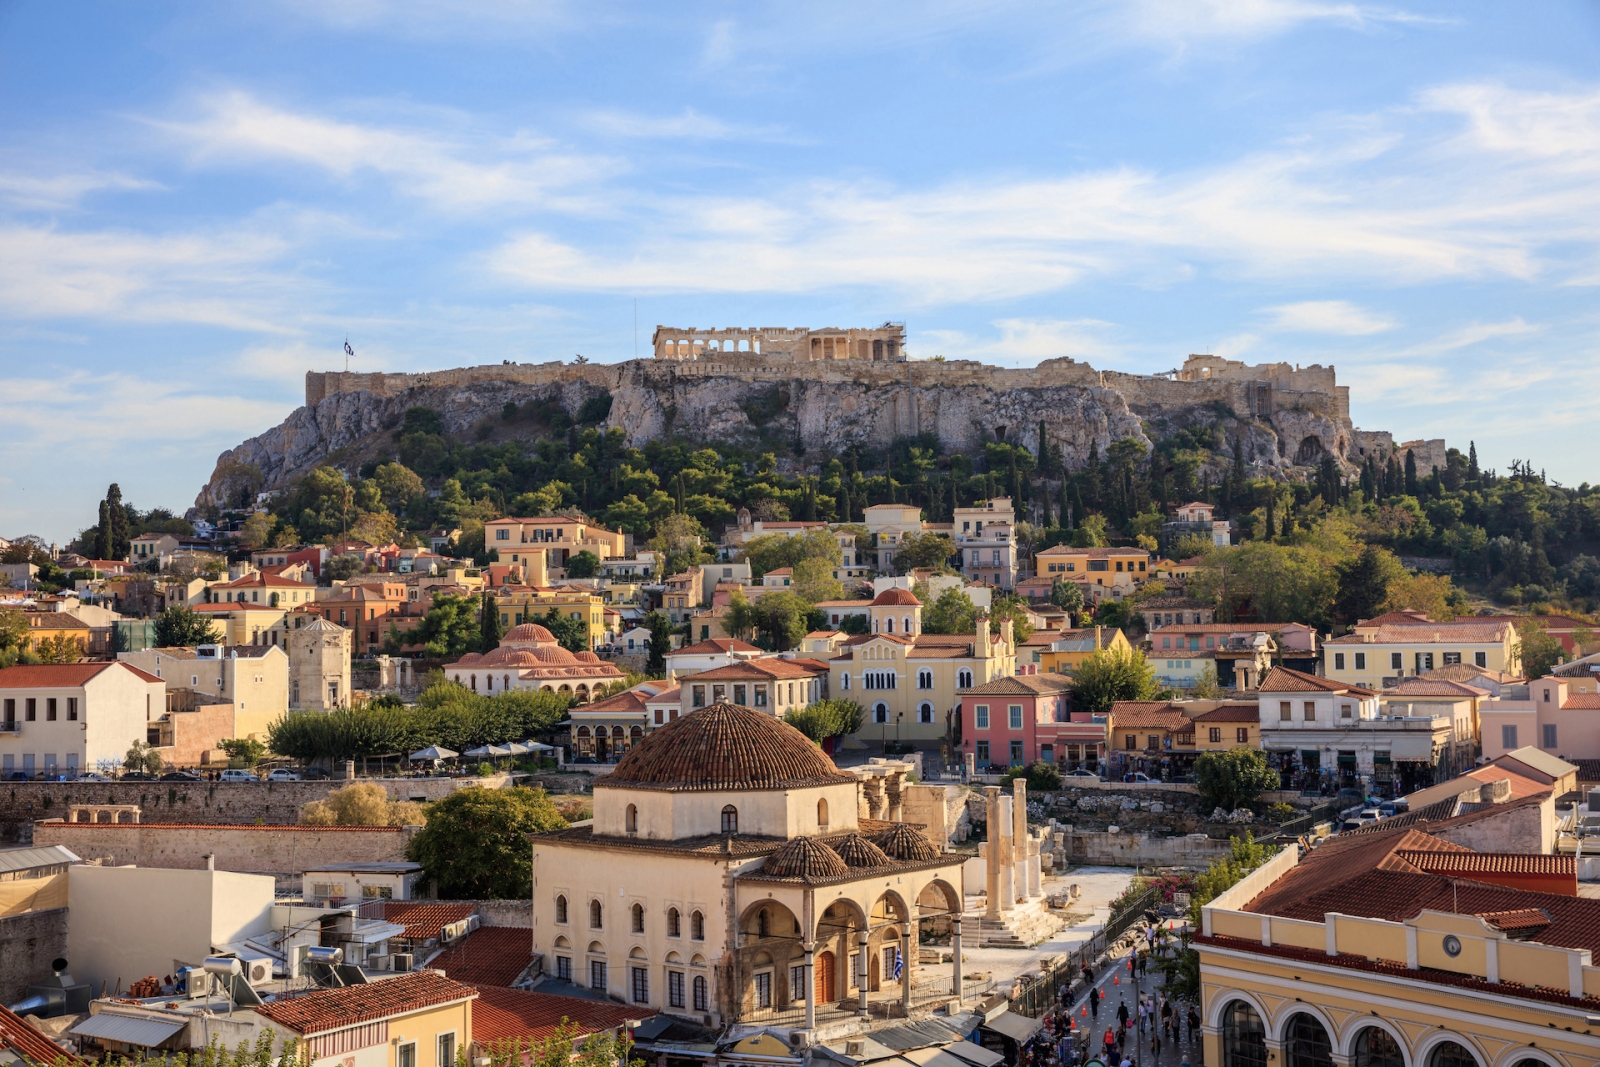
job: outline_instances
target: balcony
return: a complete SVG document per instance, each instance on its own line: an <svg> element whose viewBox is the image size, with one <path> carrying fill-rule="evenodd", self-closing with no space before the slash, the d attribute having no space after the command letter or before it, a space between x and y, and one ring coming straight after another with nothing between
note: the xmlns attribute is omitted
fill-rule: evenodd
<svg viewBox="0 0 1600 1067"><path fill-rule="evenodd" d="M0 721L0 734L4 734L19 735L21 731L19 722L15 720Z"/></svg>

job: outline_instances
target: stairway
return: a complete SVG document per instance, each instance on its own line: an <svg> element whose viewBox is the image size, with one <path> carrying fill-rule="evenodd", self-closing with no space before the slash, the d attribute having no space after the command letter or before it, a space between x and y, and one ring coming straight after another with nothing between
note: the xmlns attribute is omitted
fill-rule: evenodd
<svg viewBox="0 0 1600 1067"><path fill-rule="evenodd" d="M983 911L970 912L963 916L963 932L975 931L978 947L1028 949L1044 941L1063 927L1063 920L1039 898L1016 905L1011 911L1002 911L999 920L990 920Z"/></svg>

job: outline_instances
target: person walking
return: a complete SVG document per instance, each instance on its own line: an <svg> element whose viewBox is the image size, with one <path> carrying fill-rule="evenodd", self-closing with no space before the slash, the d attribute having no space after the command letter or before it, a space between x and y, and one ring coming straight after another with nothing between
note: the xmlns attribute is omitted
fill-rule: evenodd
<svg viewBox="0 0 1600 1067"><path fill-rule="evenodd" d="M1092 1018L1097 1026L1099 1005L1101 998L1101 993L1097 989L1091 988L1088 994L1088 1004Z"/></svg>
<svg viewBox="0 0 1600 1067"><path fill-rule="evenodd" d="M1106 1062L1110 1062L1116 1045L1116 1036L1112 1028L1109 1025L1104 1035L1104 1057Z"/></svg>
<svg viewBox="0 0 1600 1067"><path fill-rule="evenodd" d="M1126 1028L1130 1013L1126 1001L1120 1002L1117 1011L1117 1016L1119 1028Z"/></svg>
<svg viewBox="0 0 1600 1067"><path fill-rule="evenodd" d="M1188 1013L1189 1036L1191 1040L1193 1039L1200 1028L1201 1021L1199 1016L1195 1007L1191 1006Z"/></svg>

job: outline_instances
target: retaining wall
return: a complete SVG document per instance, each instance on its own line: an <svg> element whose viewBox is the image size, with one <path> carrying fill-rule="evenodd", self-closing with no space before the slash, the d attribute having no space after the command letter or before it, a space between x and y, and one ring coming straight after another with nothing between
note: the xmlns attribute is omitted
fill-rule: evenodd
<svg viewBox="0 0 1600 1067"><path fill-rule="evenodd" d="M50 820L33 825L34 845L62 845L87 862L105 865L193 869L205 869L208 855L215 856L215 869L248 873L297 876L309 868L342 863L393 862L405 859L405 849L418 827L342 827L263 825L102 824L72 823Z"/></svg>
<svg viewBox="0 0 1600 1067"><path fill-rule="evenodd" d="M52 976L51 964L54 959L66 957L68 910L64 907L29 912L0 918L0 1003L14 1003L24 998L28 985L44 981Z"/></svg>

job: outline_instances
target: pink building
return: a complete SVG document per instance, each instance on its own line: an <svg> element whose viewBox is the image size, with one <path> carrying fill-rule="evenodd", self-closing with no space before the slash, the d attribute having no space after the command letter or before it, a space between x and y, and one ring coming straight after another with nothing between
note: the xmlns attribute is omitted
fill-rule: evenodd
<svg viewBox="0 0 1600 1067"><path fill-rule="evenodd" d="M1024 766L1038 760L1061 764L1064 768L1097 767L1105 755L1106 719L1070 711L1069 681L1062 675L1039 674L999 678L987 683L959 691L963 754L972 754L980 774L990 767Z"/></svg>
<svg viewBox="0 0 1600 1067"><path fill-rule="evenodd" d="M1578 691L1577 681L1548 675L1529 683L1529 698L1520 700L1502 699L1485 701L1480 706L1479 715L1482 756L1490 761L1521 748L1532 747L1567 760L1600 758L1600 693Z"/></svg>

